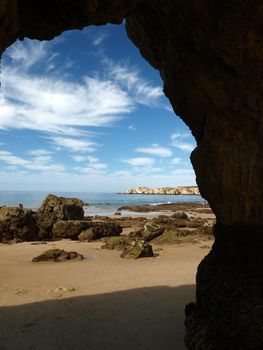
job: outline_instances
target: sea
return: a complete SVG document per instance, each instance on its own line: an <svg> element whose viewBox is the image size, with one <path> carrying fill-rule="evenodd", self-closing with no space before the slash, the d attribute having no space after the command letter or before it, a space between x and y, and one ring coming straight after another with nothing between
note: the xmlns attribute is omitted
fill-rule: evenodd
<svg viewBox="0 0 263 350"><path fill-rule="evenodd" d="M108 193L92 192L53 192L51 193L58 196L78 198L83 200L85 215L89 215L91 216L98 215L109 216L113 215L119 207L130 205L155 205L169 203L192 202L204 203L203 197L196 195L140 195ZM38 208L49 193L47 192L21 191L0 191L0 206L18 206L19 202L26 208L30 208L34 210ZM122 216L142 215L146 215L143 213L122 212Z"/></svg>

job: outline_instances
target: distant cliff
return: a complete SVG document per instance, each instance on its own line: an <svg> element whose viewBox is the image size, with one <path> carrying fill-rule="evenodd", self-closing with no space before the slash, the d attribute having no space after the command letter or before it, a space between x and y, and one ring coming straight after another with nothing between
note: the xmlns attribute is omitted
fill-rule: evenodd
<svg viewBox="0 0 263 350"><path fill-rule="evenodd" d="M126 192L118 192L121 194L137 194L166 195L201 195L197 186L179 186L177 187L168 187L156 188L140 187L128 189Z"/></svg>

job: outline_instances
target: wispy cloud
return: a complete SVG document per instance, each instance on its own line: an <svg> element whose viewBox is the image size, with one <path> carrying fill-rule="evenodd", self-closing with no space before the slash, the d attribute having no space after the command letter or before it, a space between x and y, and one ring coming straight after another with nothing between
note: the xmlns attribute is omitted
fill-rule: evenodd
<svg viewBox="0 0 263 350"><path fill-rule="evenodd" d="M31 67L37 62L41 61L43 59L47 56L46 42L42 41L32 40L27 40L26 43L17 40L15 44L11 46L8 50L8 55L12 60L14 64L14 66L19 67L25 71L26 71Z"/></svg>
<svg viewBox="0 0 263 350"><path fill-rule="evenodd" d="M52 63L57 56L42 42L26 40L22 43L18 42L5 52L13 64L4 59L2 74L2 91L0 97L0 128L5 129L13 128L27 129L68 134L79 134L82 127L102 127L109 126L122 118L126 114L134 110L134 102L127 92L118 84L108 77L98 77L84 76L82 80L77 83L68 79L61 74L59 78L50 75L42 75L31 72L31 68L45 58L43 65Z"/></svg>
<svg viewBox="0 0 263 350"><path fill-rule="evenodd" d="M128 129L131 131L135 132L137 130L135 126L132 124L128 126Z"/></svg>
<svg viewBox="0 0 263 350"><path fill-rule="evenodd" d="M185 168L178 168L180 169L176 169L171 172L172 175L181 176L179 177L186 176L195 176L194 170L193 169Z"/></svg>
<svg viewBox="0 0 263 350"><path fill-rule="evenodd" d="M84 155L72 155L72 159L76 162L81 163L79 162L84 162L90 166L88 167L92 167L95 169L106 169L107 167L108 166L104 163L101 163L99 159L100 158L94 157L96 156ZM82 169L80 168L74 168L77 169Z"/></svg>
<svg viewBox="0 0 263 350"><path fill-rule="evenodd" d="M136 158L131 158L124 160L123 161L123 162L128 164L132 166L133 167L150 167L154 165L155 161L155 159L146 157L138 157Z"/></svg>
<svg viewBox="0 0 263 350"><path fill-rule="evenodd" d="M97 33L94 37L93 41L93 45L96 46L100 45L108 36L108 33L104 31L103 32Z"/></svg>
<svg viewBox="0 0 263 350"><path fill-rule="evenodd" d="M137 69L126 64L119 64L108 58L103 58L104 70L94 76L83 76L82 80L77 82L61 71L59 77L51 74L39 73L39 70L33 69L40 63L48 72L58 66L63 58L51 50L51 46L45 42L31 41L26 39L22 42L18 42L6 51L2 71L2 91L0 97L0 129L8 129L12 128L37 130L48 133L59 133L67 135L79 135L91 127L108 127L120 120L127 114L133 112L138 104L143 104L149 106L162 106L163 93L161 86L155 86L141 76ZM135 131L135 128L132 124L128 130ZM102 33L97 40L102 40Z"/></svg>
<svg viewBox="0 0 263 350"><path fill-rule="evenodd" d="M75 162L82 162L86 161L86 157L85 156L77 155L73 155L72 158Z"/></svg>
<svg viewBox="0 0 263 350"><path fill-rule="evenodd" d="M73 152L93 152L95 151L98 144L94 142L83 140L76 139L63 137L52 137L51 139L55 145L57 147L61 148L65 148L70 151Z"/></svg>
<svg viewBox="0 0 263 350"><path fill-rule="evenodd" d="M102 60L106 68L107 66L107 73L111 79L112 79L126 89L135 101L137 103L152 107L155 106L162 106L161 98L163 95L162 87L153 85L148 81L142 78L139 71L136 67L129 66L126 62L120 63L115 62L107 57Z"/></svg>
<svg viewBox="0 0 263 350"><path fill-rule="evenodd" d="M81 173L88 174L105 174L108 167L108 165L99 161L98 157L88 156L86 157L85 157L87 165L85 166L80 167L76 167L73 169Z"/></svg>
<svg viewBox="0 0 263 350"><path fill-rule="evenodd" d="M111 82L85 77L83 84L70 83L45 77L35 77L14 72L11 68L3 71L3 95L0 96L0 128L19 128L39 130L49 132L58 132L66 134L71 134L78 133L76 128L94 126L98 127L109 126L121 118L123 113L129 113L132 109L132 103L127 94L116 85Z"/></svg>
<svg viewBox="0 0 263 350"><path fill-rule="evenodd" d="M172 159L171 162L172 165L176 165L181 163L182 162L182 158L176 157Z"/></svg>
<svg viewBox="0 0 263 350"><path fill-rule="evenodd" d="M44 149L34 149L36 150L32 150L28 152L30 155L37 156L47 156L51 154L52 152L50 150Z"/></svg>
<svg viewBox="0 0 263 350"><path fill-rule="evenodd" d="M47 172L52 171L61 172L65 171L65 169L64 165L54 162L51 156L47 155L42 155L31 153L35 156L31 159L27 159L19 157L8 151L4 150L0 150L0 161L1 161L7 164L16 168L22 168L28 170L38 171L43 172Z"/></svg>
<svg viewBox="0 0 263 350"><path fill-rule="evenodd" d="M182 132L184 133L178 132L174 133L173 133L170 138L171 138L171 145L185 152L192 152L196 146L191 142L188 141L188 138L189 140L191 135L190 133Z"/></svg>
<svg viewBox="0 0 263 350"><path fill-rule="evenodd" d="M153 144L149 147L139 147L135 149L135 151L148 154L154 155L162 157L168 157L172 156L172 152L170 148L160 146L157 144Z"/></svg>

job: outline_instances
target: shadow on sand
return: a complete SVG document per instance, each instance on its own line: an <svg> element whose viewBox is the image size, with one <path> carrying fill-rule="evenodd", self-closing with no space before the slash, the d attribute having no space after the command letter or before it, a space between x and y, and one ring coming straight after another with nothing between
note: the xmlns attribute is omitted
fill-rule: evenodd
<svg viewBox="0 0 263 350"><path fill-rule="evenodd" d="M58 299L16 306L0 307L0 350L29 350L33 349L44 350L128 350L180 350L185 349L183 340L184 334L184 305L194 299L195 285L185 285L178 287L168 287L164 286L156 287L135 289L118 292L96 295Z"/></svg>

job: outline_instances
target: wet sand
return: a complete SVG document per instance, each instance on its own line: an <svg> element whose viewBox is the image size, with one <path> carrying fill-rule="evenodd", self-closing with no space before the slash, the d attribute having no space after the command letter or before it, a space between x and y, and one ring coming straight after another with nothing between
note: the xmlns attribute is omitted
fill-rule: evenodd
<svg viewBox="0 0 263 350"><path fill-rule="evenodd" d="M104 250L100 250L101 242L85 243L64 240L41 245L32 245L28 242L11 245L0 244L0 276L1 280L0 293L0 350L27 350L31 349L46 350L73 350L77 349L102 350L141 350L174 349L181 350L186 349L183 342L184 332L184 305L194 300L195 290L195 277L197 265L208 252L210 243L154 247L158 257L133 260L127 260L119 258L120 252ZM83 261L56 263L52 262L40 263L32 263L30 259L50 248L58 248L77 251L88 258Z"/></svg>

